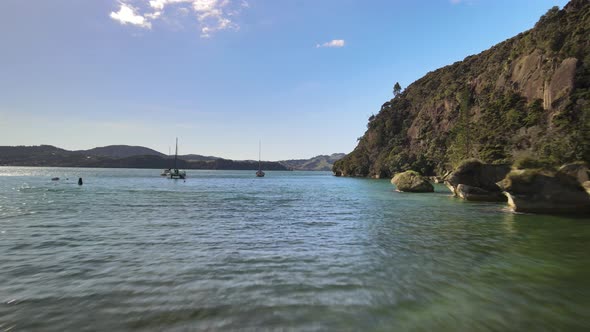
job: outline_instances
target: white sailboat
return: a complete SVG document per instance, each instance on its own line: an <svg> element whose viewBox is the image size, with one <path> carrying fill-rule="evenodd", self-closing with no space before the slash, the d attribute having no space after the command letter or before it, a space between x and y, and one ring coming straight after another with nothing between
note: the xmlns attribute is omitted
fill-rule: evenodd
<svg viewBox="0 0 590 332"><path fill-rule="evenodd" d="M168 178L173 179L186 179L186 172L177 168L177 162L178 142L178 138L176 138L176 145L174 161L174 167L170 170L168 174Z"/></svg>
<svg viewBox="0 0 590 332"><path fill-rule="evenodd" d="M256 173L256 177L264 177L265 175L261 168L261 143L259 140L259 169Z"/></svg>

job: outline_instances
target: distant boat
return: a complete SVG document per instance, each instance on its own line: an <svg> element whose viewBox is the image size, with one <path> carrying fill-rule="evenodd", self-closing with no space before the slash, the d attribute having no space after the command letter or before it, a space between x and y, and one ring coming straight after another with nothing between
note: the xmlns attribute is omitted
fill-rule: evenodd
<svg viewBox="0 0 590 332"><path fill-rule="evenodd" d="M261 168L261 143L259 140L259 169L256 173L256 177L264 177L265 175Z"/></svg>
<svg viewBox="0 0 590 332"><path fill-rule="evenodd" d="M168 178L173 179L185 179L186 177L186 172L177 168L177 162L178 144L178 140L176 137L176 147L174 161L174 166L173 168L168 170L168 175L167 173ZM163 171L166 172L166 170Z"/></svg>

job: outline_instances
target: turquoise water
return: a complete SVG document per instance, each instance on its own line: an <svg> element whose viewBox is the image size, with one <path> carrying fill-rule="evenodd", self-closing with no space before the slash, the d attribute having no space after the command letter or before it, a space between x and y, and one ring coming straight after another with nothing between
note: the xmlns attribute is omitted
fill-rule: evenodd
<svg viewBox="0 0 590 332"><path fill-rule="evenodd" d="M399 194L387 180L337 178L322 172L266 172L266 178L256 178L251 171L188 171L188 181L161 179L158 170L38 168L18 168L0 167L0 331L179 330L431 331L436 330L461 331L590 330L590 219L512 214L499 204L467 203L451 198L447 189L438 185L434 194ZM79 176L84 177L84 186L75 185ZM49 180L56 175L63 179L56 182Z"/></svg>

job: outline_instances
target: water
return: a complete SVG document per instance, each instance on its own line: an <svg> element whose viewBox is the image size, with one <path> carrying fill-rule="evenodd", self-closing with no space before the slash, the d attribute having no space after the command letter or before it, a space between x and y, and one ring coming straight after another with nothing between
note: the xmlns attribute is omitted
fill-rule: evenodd
<svg viewBox="0 0 590 332"><path fill-rule="evenodd" d="M423 331L467 331L577 330L590 329L590 219L512 214L499 204L467 203L451 198L445 187L437 186L435 194L406 194L394 192L391 184L384 180L337 178L322 172L267 172L266 178L256 178L250 171L189 171L187 182L160 178L158 170L37 168L16 168L0 167L0 330L76 331L95 330L126 331L244 330ZM84 177L84 186L75 185L79 176ZM55 183L49 180L55 175L63 179Z"/></svg>

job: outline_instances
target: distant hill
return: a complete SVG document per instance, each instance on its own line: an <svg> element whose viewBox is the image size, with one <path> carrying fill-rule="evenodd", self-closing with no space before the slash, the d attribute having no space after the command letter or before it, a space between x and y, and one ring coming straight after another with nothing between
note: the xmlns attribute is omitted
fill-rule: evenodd
<svg viewBox="0 0 590 332"><path fill-rule="evenodd" d="M285 160L279 162L282 164L293 170L318 171L328 171L332 170L333 164L337 161L341 159L347 155L343 153L335 153L331 155L321 155L308 159Z"/></svg>
<svg viewBox="0 0 590 332"><path fill-rule="evenodd" d="M98 147L88 150L84 150L72 151L76 152L94 156L99 156L115 158L124 158L133 156L148 155L160 156L164 157L166 155L152 149L140 146L116 145L108 145L110 146Z"/></svg>
<svg viewBox="0 0 590 332"><path fill-rule="evenodd" d="M190 154L188 155L181 155L177 157L188 161L211 161L219 159L223 159L218 157L212 156L206 156L194 154Z"/></svg>
<svg viewBox="0 0 590 332"><path fill-rule="evenodd" d="M5 166L55 166L92 167L96 164L104 161L107 157L92 156L47 145L39 146L0 146L0 165Z"/></svg>
<svg viewBox="0 0 590 332"><path fill-rule="evenodd" d="M142 147L114 146L78 151L71 151L47 145L39 146L0 146L0 166L28 166L51 167L87 167L110 168L145 168L162 169L171 167L171 158L152 149ZM185 169L241 170L258 170L258 161L236 161L212 157L207 157L196 155L188 155L189 160L185 160L180 156L177 162L177 167ZM277 162L262 162L262 169L267 170L289 170L289 168ZM115 155L127 155L122 157L104 156L108 153ZM128 155L131 151L136 151L142 155Z"/></svg>

